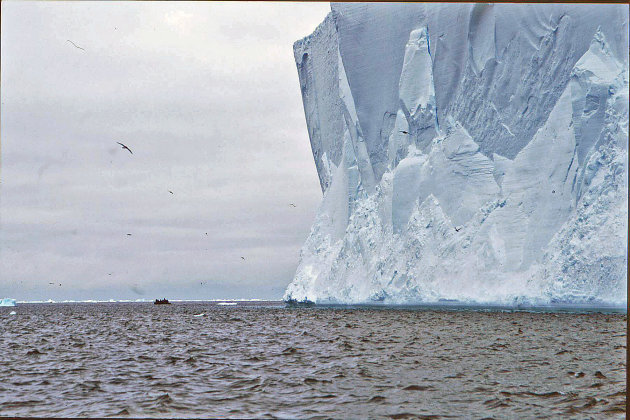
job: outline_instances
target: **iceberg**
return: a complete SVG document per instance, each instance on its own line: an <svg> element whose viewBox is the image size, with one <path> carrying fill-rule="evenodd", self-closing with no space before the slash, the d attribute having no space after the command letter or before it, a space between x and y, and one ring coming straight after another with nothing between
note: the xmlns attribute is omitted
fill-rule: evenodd
<svg viewBox="0 0 630 420"><path fill-rule="evenodd" d="M298 269L283 298L288 302L414 304L453 301L472 304L625 306L627 301L628 165L628 7L621 5L519 4L423 4L333 3L329 14L312 34L293 45L309 136L323 197L310 233L301 250Z"/></svg>
<svg viewBox="0 0 630 420"><path fill-rule="evenodd" d="M14 299L8 298L4 298L0 300L0 306L16 306L16 300Z"/></svg>

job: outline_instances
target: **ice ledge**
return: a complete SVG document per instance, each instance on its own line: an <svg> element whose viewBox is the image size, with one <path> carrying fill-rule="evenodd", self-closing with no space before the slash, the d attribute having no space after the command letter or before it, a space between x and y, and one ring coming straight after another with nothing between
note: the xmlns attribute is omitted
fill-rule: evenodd
<svg viewBox="0 0 630 420"><path fill-rule="evenodd" d="M626 302L627 223L628 77L627 57L618 58L616 51L627 51L627 10L619 7L586 9L555 6L483 5L409 6L407 18L391 21L398 13L366 5L333 6L334 19L307 42L311 59L320 56L320 66L311 65L307 80L300 72L307 121L324 196L315 223L302 250L297 274L285 293L285 299L323 303L381 302L399 304L456 300L469 303L617 305ZM448 21L469 21L469 27L450 27ZM392 102L385 86L392 81L396 100ZM520 32L516 15L531 28ZM382 57L384 44L394 57ZM374 138L374 126L380 126L378 136Z"/></svg>

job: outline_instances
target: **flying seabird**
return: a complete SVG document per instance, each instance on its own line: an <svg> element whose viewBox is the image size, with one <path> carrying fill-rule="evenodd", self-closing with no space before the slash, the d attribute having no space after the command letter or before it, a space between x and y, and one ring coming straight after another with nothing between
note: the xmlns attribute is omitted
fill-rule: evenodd
<svg viewBox="0 0 630 420"><path fill-rule="evenodd" d="M132 154L134 153L125 145L122 143L118 142L116 143L122 146L122 149L126 149L127 150Z"/></svg>
<svg viewBox="0 0 630 420"><path fill-rule="evenodd" d="M168 190L169 193L174 194L171 190Z"/></svg>
<svg viewBox="0 0 630 420"><path fill-rule="evenodd" d="M459 229L456 227L453 228L457 231L455 232L459 232L462 228L460 227Z"/></svg>
<svg viewBox="0 0 630 420"><path fill-rule="evenodd" d="M398 131L404 134L409 134L409 132L402 130L400 130Z"/></svg>
<svg viewBox="0 0 630 420"><path fill-rule="evenodd" d="M242 256L241 255L241 259L245 260L246 259Z"/></svg>
<svg viewBox="0 0 630 420"><path fill-rule="evenodd" d="M132 234L130 233L125 234L128 236L132 236Z"/></svg>
<svg viewBox="0 0 630 420"><path fill-rule="evenodd" d="M293 207L296 207L296 205L292 203L288 204Z"/></svg>
<svg viewBox="0 0 630 420"><path fill-rule="evenodd" d="M85 51L85 49L77 45L73 42L71 40L67 40L67 42L69 42L74 46L77 48L82 50Z"/></svg>
<svg viewBox="0 0 630 420"><path fill-rule="evenodd" d="M53 285L56 283L52 282L49 282L49 284Z"/></svg>

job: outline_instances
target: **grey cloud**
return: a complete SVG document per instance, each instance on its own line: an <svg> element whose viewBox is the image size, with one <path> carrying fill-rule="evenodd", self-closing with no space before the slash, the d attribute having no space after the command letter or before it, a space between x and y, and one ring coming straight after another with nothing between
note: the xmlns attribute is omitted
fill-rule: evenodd
<svg viewBox="0 0 630 420"><path fill-rule="evenodd" d="M299 249L309 230L321 195L310 150L291 47L294 40L311 32L327 12L327 4L268 4L150 3L22 3L2 2L2 183L0 187L0 294L21 299L55 299L136 298L140 289L148 295L166 293L185 298L199 295L199 282L205 282L205 298L232 297L279 298L294 272ZM131 156L114 142L122 141L135 151ZM64 285L51 291L48 280ZM86 50L78 50L67 42L67 38ZM248 252L246 265L239 257ZM299 205L289 209L289 201Z"/></svg>

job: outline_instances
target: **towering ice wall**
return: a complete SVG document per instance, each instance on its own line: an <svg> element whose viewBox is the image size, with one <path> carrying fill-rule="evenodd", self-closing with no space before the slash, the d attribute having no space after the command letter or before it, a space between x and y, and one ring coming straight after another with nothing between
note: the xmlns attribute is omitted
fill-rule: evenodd
<svg viewBox="0 0 630 420"><path fill-rule="evenodd" d="M481 303L553 303L622 304L626 302L628 186L628 9L625 5L414 4L332 4L330 14L313 34L295 43L294 48L312 149L324 197L310 234L302 250L298 269L284 299L345 303L380 301L395 303L436 302L445 299Z"/></svg>

